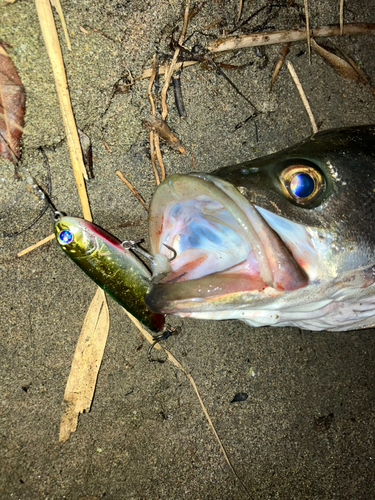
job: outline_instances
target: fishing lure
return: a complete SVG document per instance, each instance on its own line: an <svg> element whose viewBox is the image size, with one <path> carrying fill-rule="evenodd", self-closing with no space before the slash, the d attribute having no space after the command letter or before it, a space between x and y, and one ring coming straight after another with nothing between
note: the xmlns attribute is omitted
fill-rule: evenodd
<svg viewBox="0 0 375 500"><path fill-rule="evenodd" d="M141 261L127 248L118 240L98 226L83 219L63 216L59 212L55 212L55 235L60 246L69 257L99 286L145 326L151 330L156 332L162 329L164 324L164 315L152 312L145 306L144 297L151 289L151 274Z"/></svg>

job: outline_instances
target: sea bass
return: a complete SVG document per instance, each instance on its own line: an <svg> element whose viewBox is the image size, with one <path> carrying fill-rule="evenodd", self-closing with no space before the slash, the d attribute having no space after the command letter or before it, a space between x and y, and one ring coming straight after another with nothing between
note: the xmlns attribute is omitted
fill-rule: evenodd
<svg viewBox="0 0 375 500"><path fill-rule="evenodd" d="M375 326L375 125L321 132L294 146L267 157L219 169L210 174L171 175L157 187L150 206L149 230L152 254L170 255L167 245L176 251L176 258L171 263L172 272L153 284L145 297L146 304L152 311L202 319L240 319L253 326L294 326L311 330L342 331Z"/></svg>

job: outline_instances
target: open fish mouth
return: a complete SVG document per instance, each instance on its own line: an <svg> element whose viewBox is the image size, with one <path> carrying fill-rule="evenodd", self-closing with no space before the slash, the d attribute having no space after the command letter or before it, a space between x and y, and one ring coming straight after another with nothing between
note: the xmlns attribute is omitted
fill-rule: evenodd
<svg viewBox="0 0 375 500"><path fill-rule="evenodd" d="M204 319L240 319L254 326L278 325L320 330L340 331L375 326L375 232L372 227L375 202L375 125L320 132L296 145L263 158L221 168L211 174L172 175L159 185L152 199L149 218L149 231L152 253L165 260L173 257L170 247L177 255L171 262L171 272L156 274L144 301L152 311Z"/></svg>
<svg viewBox="0 0 375 500"><path fill-rule="evenodd" d="M157 190L152 201L150 216L150 237L152 252L156 254L161 253L170 257L170 251L165 245L172 246L178 256L171 262L172 272L153 287L145 299L147 306L152 310L165 313L189 315L206 311L233 309L233 304L240 302L247 307L256 305L258 301L276 297L288 292L298 290L307 286L310 280L316 278L318 251L312 243L311 235L305 227L274 214L251 203L232 184L214 175L202 174L180 175L176 174L169 177Z"/></svg>

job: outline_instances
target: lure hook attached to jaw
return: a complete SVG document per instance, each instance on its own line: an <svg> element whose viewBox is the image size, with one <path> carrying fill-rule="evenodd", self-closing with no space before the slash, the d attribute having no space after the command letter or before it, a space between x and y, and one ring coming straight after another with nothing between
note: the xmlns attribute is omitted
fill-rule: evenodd
<svg viewBox="0 0 375 500"><path fill-rule="evenodd" d="M169 260L164 254L158 254L154 256L149 253L140 247L139 244L144 240L134 241L130 240L126 240L121 243L121 246L125 249L130 249L146 258L149 261L152 273L152 280L151 280L153 284L157 283L164 277L172 272L172 269L169 263L174 260L177 256L177 251L167 244L162 244L166 247L174 254Z"/></svg>

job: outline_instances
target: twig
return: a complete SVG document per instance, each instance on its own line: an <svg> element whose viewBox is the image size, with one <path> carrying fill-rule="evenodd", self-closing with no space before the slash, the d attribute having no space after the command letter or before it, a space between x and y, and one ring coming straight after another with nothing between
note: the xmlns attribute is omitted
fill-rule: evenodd
<svg viewBox="0 0 375 500"><path fill-rule="evenodd" d="M51 234L45 238L18 253L17 256L17 257L21 257L26 254L30 252L48 242L54 239L55 239L55 234Z"/></svg>
<svg viewBox="0 0 375 500"><path fill-rule="evenodd" d="M284 61L286 56L289 52L289 48L290 44L288 42L287 44L283 46L282 50L281 50L279 58L275 66L271 79L270 88L270 92L272 91L272 87Z"/></svg>
<svg viewBox="0 0 375 500"><path fill-rule="evenodd" d="M292 64L288 59L286 62L289 71L296 86L301 98L305 108L310 120L314 134L318 132L318 128L317 127L309 104L301 84Z"/></svg>
<svg viewBox="0 0 375 500"><path fill-rule="evenodd" d="M60 0L50 0L52 5L54 6L59 16L60 20L64 33L67 46L69 51L71 51L71 45L69 36L63 12L61 5Z"/></svg>
<svg viewBox="0 0 375 500"><path fill-rule="evenodd" d="M146 203L140 194L118 169L115 172L116 174L125 184L135 196L145 209L148 213L149 210L148 207Z"/></svg>
<svg viewBox="0 0 375 500"><path fill-rule="evenodd" d="M193 154L190 150L190 152L192 161L193 169L196 170L196 165Z"/></svg>
<svg viewBox="0 0 375 500"><path fill-rule="evenodd" d="M178 69L187 67L198 64L198 61L187 61L183 62L180 62L176 63L175 67L175 71L179 70ZM135 78L135 80L140 79L145 79L150 78L150 77L152 73L152 68L148 68L143 71L142 74ZM158 67L158 75L164 75L168 68L168 66L169 65L165 64Z"/></svg>
<svg viewBox="0 0 375 500"><path fill-rule="evenodd" d="M151 114L155 116L155 107L154 100L152 94L152 87L155 79L157 67L156 54L154 54L153 59L153 64L151 72L150 78L147 89L147 93L150 101L151 107Z"/></svg>
<svg viewBox="0 0 375 500"><path fill-rule="evenodd" d="M155 179L156 184L159 185L160 183L159 175L156 166L155 158L155 154L154 139L155 133L152 129L150 132L149 140L150 146L150 156L153 169L154 173Z"/></svg>
<svg viewBox="0 0 375 500"><path fill-rule="evenodd" d="M236 24L238 23L241 17L243 4L243 0L239 0L238 15L237 14Z"/></svg>
<svg viewBox="0 0 375 500"><path fill-rule="evenodd" d="M306 40L306 29L297 29L293 30L288 30L269 32L263 32L245 35L235 36L217 40L211 43L207 48L211 53L215 53L242 48L280 43L292 42ZM375 23L352 23L343 25L342 35L371 34L375 34ZM310 29L310 37L319 37L336 36L340 35L340 26L337 25L314 28Z"/></svg>
<svg viewBox="0 0 375 500"><path fill-rule="evenodd" d="M173 56L171 64L170 64L165 76L165 82L161 94L162 115L162 119L165 120L167 116L168 112L166 102L166 96L172 74L173 74L179 53L181 48L177 47ZM188 22L188 18L190 5L190 0L187 0L184 16L184 20L182 29L178 44L182 45L186 32Z"/></svg>
<svg viewBox="0 0 375 500"><path fill-rule="evenodd" d="M160 182L159 177L156 166L155 157L155 152L160 166L161 174L161 181L163 181L165 177L165 170L160 149L160 146L158 133L151 129L149 139L150 143L151 157L152 166L154 171L155 179L157 186ZM155 107L154 100L152 94L152 88L155 78L157 71L157 67L156 54L154 54L153 59L153 66L148 85L147 92L150 101L151 107L151 114L154 118L156 112ZM154 151L151 149L154 148Z"/></svg>
<svg viewBox="0 0 375 500"><path fill-rule="evenodd" d="M65 70L60 46L49 0L36 0L36 6L42 32L45 43L51 64L53 72L67 139L73 169L83 213L85 219L91 221L92 218L87 193L84 181L87 175L83 160L81 148L71 104Z"/></svg>
<svg viewBox="0 0 375 500"><path fill-rule="evenodd" d="M156 155L160 168L160 178L161 182L164 181L165 177L165 169L161 153L160 146L159 137L158 133L154 133L154 143Z"/></svg>
<svg viewBox="0 0 375 500"><path fill-rule="evenodd" d="M344 51L336 44L334 40L330 39L330 41L344 58L352 67L358 75L361 83L365 85L369 85L372 93L375 97L375 90L373 86L371 85L371 81L369 77L365 74L355 61Z"/></svg>
<svg viewBox="0 0 375 500"><path fill-rule="evenodd" d="M309 21L308 4L308 0L304 0L305 17L306 23L306 35L308 50L308 56L309 64L311 64L311 49L310 36Z"/></svg>
<svg viewBox="0 0 375 500"><path fill-rule="evenodd" d="M107 151L111 154L112 154L112 151L110 147L107 142L103 139L103 144Z"/></svg>
<svg viewBox="0 0 375 500"><path fill-rule="evenodd" d="M211 54L220 54L221 52L243 48L282 43L288 43L306 40L306 29L298 29L294 30L286 30L270 32L262 32L225 38L214 41L209 45L208 49ZM375 23L348 23L343 26L342 35L345 36L350 35L371 34L375 34ZM310 30L310 37L321 37L340 36L340 25L333 25L314 28ZM200 61L183 61L175 64L175 71L181 67L186 68L200 63ZM144 79L150 77L152 69L147 69L135 79ZM166 73L167 68L166 64L159 67L158 74L162 75Z"/></svg>
<svg viewBox="0 0 375 500"><path fill-rule="evenodd" d="M185 149L178 138L175 136L165 121L156 116L152 116L147 120L142 120L147 129L153 131L159 135L169 146L176 150L180 151L180 153L184 153Z"/></svg>

